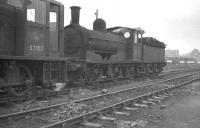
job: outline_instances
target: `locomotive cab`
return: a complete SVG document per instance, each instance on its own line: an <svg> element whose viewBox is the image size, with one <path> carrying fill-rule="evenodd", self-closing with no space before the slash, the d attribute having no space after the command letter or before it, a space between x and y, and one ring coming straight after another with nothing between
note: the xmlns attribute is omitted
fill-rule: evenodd
<svg viewBox="0 0 200 128"><path fill-rule="evenodd" d="M64 28L64 6L60 3L53 0L1 0L0 5L0 89L5 89L3 88L10 87L11 93L17 96L24 95L33 83L41 85L52 83L56 83L65 82L65 65L67 59L63 57L63 48L64 36L63 32Z"/></svg>
<svg viewBox="0 0 200 128"><path fill-rule="evenodd" d="M140 28L135 28L119 27L115 27L107 29L108 32L111 32L117 35L123 36L126 40L127 44L126 42L126 59L129 60L133 61L142 62L143 60L142 56L143 52L143 48L142 37L144 33L144 32L145 31Z"/></svg>
<svg viewBox="0 0 200 128"><path fill-rule="evenodd" d="M26 29L27 33L26 38L27 36L26 42L24 46L24 50L22 49L18 51L24 52L24 54L30 56L58 56L62 55L63 36L64 20L64 9L63 5L58 2L53 1L35 0L28 0L30 1L27 5L26 16L27 14L27 27Z"/></svg>

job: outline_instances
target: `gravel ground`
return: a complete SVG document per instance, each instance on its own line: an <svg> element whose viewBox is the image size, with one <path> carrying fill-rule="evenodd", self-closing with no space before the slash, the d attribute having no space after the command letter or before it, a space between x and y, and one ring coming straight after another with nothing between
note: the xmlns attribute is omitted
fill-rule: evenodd
<svg viewBox="0 0 200 128"><path fill-rule="evenodd" d="M139 108L139 111L131 112L131 116L121 116L109 114L108 116L114 117L116 118L117 116L117 120L112 123L107 123L99 121L101 123L105 124L106 128L200 128L200 81L199 81L181 89L177 90L173 92L173 96L166 100L165 100L158 104L151 106L153 107L147 108Z"/></svg>
<svg viewBox="0 0 200 128"><path fill-rule="evenodd" d="M137 128L169 128L167 127L174 128L179 128L177 124L184 124L179 127L182 128L187 128L187 126L191 126L188 124L188 120L192 120L192 124L191 128L199 128L197 127L193 127L193 123L200 124L200 110L198 114L197 115L197 111L198 111L200 107L200 102L198 105L198 100L200 97L200 93L198 92L200 89L198 85L200 85L200 81L199 83L192 84L189 88L180 89L180 90L174 92L174 96L168 100L162 102L162 103L155 105L151 108L145 109L139 109L139 112L134 112L131 116L123 117L125 116L120 117L119 115L118 120L114 122L114 125L109 123L106 126L109 128L115 127L120 128L134 128L137 124ZM85 106L79 104L78 108L76 104L70 104L64 109L59 113L59 112L54 113L54 117L53 122L55 122L60 119L58 118L62 117L63 112L67 114L68 115L73 115L77 113L78 111L82 111L81 108ZM35 101L29 101L15 107L16 108L12 110L20 111L21 110L25 110L32 106ZM48 122L43 122L44 120L40 117L33 120L37 120L38 125L40 120L42 124L47 124L52 121L52 119L46 120ZM24 128L28 126L24 126L23 124L32 124L31 123L25 122L24 123L19 126L14 125L12 126L17 127ZM39 102L41 106L48 104L50 103L45 101L41 101ZM70 114L68 114L69 110L76 107L77 107L77 109ZM91 93L84 89L81 95ZM179 113L186 112L187 112L187 110L193 110L186 113L181 114ZM187 106L185 107L186 103L193 106ZM117 90L118 90L124 86L119 86ZM191 115L196 114L194 119L193 115ZM36 126L36 124L32 125L30 126ZM185 123L183 119L187 120L186 121ZM175 119L179 119L176 122ZM186 124L186 127L182 126ZM182 118L186 116L187 114L186 118ZM63 115L64 118L66 116L64 115ZM130 84L126 84L127 86ZM187 115L191 114L190 116ZM133 86L133 84L130 85ZM85 113L84 110L83 113ZM189 103L187 102L190 101Z"/></svg>
<svg viewBox="0 0 200 128"><path fill-rule="evenodd" d="M102 89L96 89L98 90L92 89L93 90L87 89L79 89L79 90L72 92L71 93L71 98L69 98L69 95L64 95L53 97L49 97L48 99L34 100L27 101L23 103L19 103L10 105L0 106L0 115L17 112L23 111L40 107L44 107L45 106L57 104L65 102L70 102L68 101L76 100L93 96L101 94ZM127 88L139 86L143 84L150 83L154 80L146 79L146 80L138 81L134 81L134 82L130 80L131 81L124 81L113 83L118 86L113 87L115 86L112 85L112 87L109 87L109 84L107 88L105 85L105 87L109 92L113 91L120 90Z"/></svg>
<svg viewBox="0 0 200 128"><path fill-rule="evenodd" d="M196 82L198 83L193 83L189 88L185 88L175 92L175 99L171 100L165 104L166 108L163 110L158 111L158 113L162 118L158 120L158 124L156 125L151 125L155 127L152 128L199 128L200 126L200 82ZM157 113L156 111L155 115Z"/></svg>

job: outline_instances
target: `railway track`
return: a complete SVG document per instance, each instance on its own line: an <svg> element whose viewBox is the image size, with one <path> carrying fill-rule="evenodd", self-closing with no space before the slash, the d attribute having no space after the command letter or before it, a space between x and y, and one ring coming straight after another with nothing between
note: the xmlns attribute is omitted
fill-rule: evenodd
<svg viewBox="0 0 200 128"><path fill-rule="evenodd" d="M37 119L34 117L40 117L41 120L46 120L47 124L39 124L38 128L39 127L44 125L48 125L43 128L58 126L56 125L62 126L63 124L66 125L66 122L69 122L69 120L74 121L75 119L79 119L83 117L85 118L87 115L93 113L97 111L104 110L103 108L111 108L108 106L114 106L112 105L117 104L126 101L131 97L133 98L152 93L160 90L164 90L170 88L167 86L162 86L159 84L166 82L174 81L174 80L178 81L178 79L182 79L181 81L188 79L190 79L195 76L193 75L199 75L199 71L198 73L194 73L180 77L165 80L150 84L145 85L138 87L131 88L113 92L83 99L70 102L39 108L22 112L13 113L5 115L0 116L0 122L7 122L7 123L4 127L11 123L9 122L16 122L16 120L29 120L30 124L30 120ZM71 112L71 113L64 113L67 115L61 115L61 110L67 112L65 108L67 108L68 112L70 112L69 106L70 107L77 107L75 106L83 107L78 109L75 113ZM45 117L52 117L52 113L56 118L53 121ZM49 125L49 124L53 124L54 125ZM57 116L59 115L63 116ZM22 128L22 126L19 127ZM96 104L99 103L101 104ZM58 122L60 123L55 123Z"/></svg>
<svg viewBox="0 0 200 128"><path fill-rule="evenodd" d="M164 71L159 74L159 77L169 76L181 73L190 72L197 71L200 69L194 68L190 69L182 69L170 70Z"/></svg>
<svg viewBox="0 0 200 128"><path fill-rule="evenodd" d="M17 102L21 102L34 99L42 98L46 98L56 96L65 95L69 95L70 97L71 93L71 92L75 92L80 89L85 89L102 88L107 88L107 87L101 84L97 85L94 85L82 87L78 87L66 89L59 91L42 90L40 89L32 89L31 93L26 94L28 95L23 96L15 97L4 95L0 95L0 104L10 103ZM180 70L176 70L172 71L164 72L159 75L160 78L167 77L165 76L173 77L173 75L180 74L186 72L193 72L196 70L194 69L191 70L187 69L182 69Z"/></svg>
<svg viewBox="0 0 200 128"><path fill-rule="evenodd" d="M161 89L154 91L148 93L124 100L115 104L110 105L94 111L92 111L88 113L80 115L76 117L65 120L52 124L42 127L43 128L72 128L75 124L75 128L78 124L79 127L81 125L86 127L90 127L103 128L103 124L96 123L96 120L92 120L93 119L95 119L105 121L113 121L117 119L113 117L114 116L110 117L104 115L123 115L128 116L131 114L130 113L126 111L137 111L138 109L138 107L148 107L162 101L163 99L168 98L171 96L170 91L174 90L178 88L191 83L200 79L200 77L199 75L197 76L191 80L186 81L181 83L174 86ZM91 119L92 121L93 122L89 122Z"/></svg>

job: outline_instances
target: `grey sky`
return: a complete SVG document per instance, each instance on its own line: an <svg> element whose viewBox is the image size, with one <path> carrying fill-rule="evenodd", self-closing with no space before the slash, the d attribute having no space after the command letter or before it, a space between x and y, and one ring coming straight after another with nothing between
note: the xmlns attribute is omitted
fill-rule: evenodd
<svg viewBox="0 0 200 128"><path fill-rule="evenodd" d="M83 9L81 9L80 24L87 28L92 29L92 25L95 18L94 14L97 8L99 11L99 17L104 19L107 23L107 27L121 26L130 27L139 27L143 28L146 32L144 36L150 36L155 37L159 40L165 42L167 45L167 49L180 49L180 53L186 53L190 51L195 48L200 49L200 0L57 0L65 5L65 25L69 24L70 20L70 11L69 7L74 5L79 6Z"/></svg>

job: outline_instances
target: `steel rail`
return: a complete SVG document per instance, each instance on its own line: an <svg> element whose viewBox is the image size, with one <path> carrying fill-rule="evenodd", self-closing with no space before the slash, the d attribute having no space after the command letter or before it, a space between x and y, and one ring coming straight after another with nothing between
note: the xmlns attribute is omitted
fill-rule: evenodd
<svg viewBox="0 0 200 128"><path fill-rule="evenodd" d="M97 117L101 115L107 111L113 110L113 109L122 107L128 103L138 102L138 100L142 100L145 99L158 95L162 95L162 93L168 93L168 92L178 88L182 86L187 85L191 83L200 79L200 76L197 77L199 78L195 78L191 80L174 86L152 92L145 94L132 98L126 100L109 106L93 111L85 114L80 115L76 117L65 120L58 122L45 126L41 127L42 128L55 128L59 127L60 128L67 127L72 125L79 124L84 121L87 120L89 120L93 118Z"/></svg>

